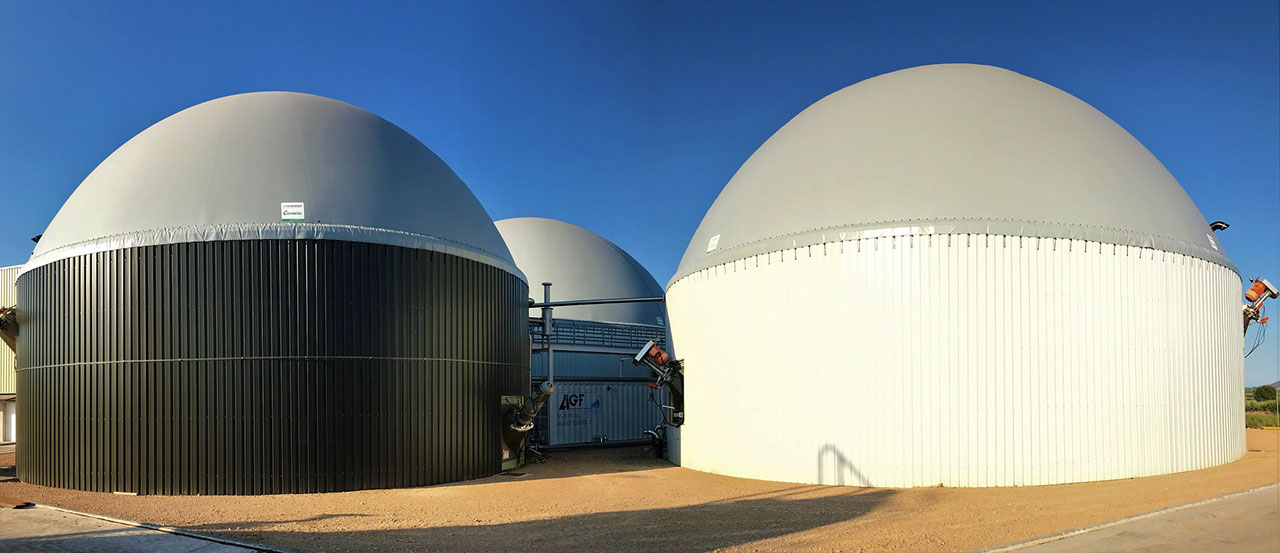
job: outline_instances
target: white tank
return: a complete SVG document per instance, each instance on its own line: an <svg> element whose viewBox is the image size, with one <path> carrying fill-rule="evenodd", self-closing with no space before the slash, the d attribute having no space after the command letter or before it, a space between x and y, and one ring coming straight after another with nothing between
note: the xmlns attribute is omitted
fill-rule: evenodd
<svg viewBox="0 0 1280 553"><path fill-rule="evenodd" d="M1232 461L1244 454L1242 337L1239 330L1241 279L1194 204L1174 178L1138 141L1100 112L1059 89L1007 70L979 65L933 65L885 74L838 91L798 114L748 159L707 212L666 292L671 331L686 366L686 417L679 457L684 466L720 474L791 482L901 487L1038 485L1135 477L1199 469Z"/></svg>

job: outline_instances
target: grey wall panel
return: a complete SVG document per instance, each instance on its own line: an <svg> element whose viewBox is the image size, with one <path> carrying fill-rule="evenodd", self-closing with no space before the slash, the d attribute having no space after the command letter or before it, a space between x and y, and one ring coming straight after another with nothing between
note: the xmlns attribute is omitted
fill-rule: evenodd
<svg viewBox="0 0 1280 553"><path fill-rule="evenodd" d="M664 420L659 405L669 404L665 390L654 390L643 382L598 381L594 382L581 381L571 382L557 380L554 395L539 416L531 436L535 443L556 447L626 442L648 442L642 432L652 429Z"/></svg>
<svg viewBox="0 0 1280 553"><path fill-rule="evenodd" d="M250 494L315 492L432 484L486 476L499 471L500 395L527 395L529 383L526 285L514 275L485 264L438 252L369 244L305 239L174 244L110 251L61 260L23 274L17 283L22 310L18 368L19 410L18 476L29 483L98 491L181 494Z"/></svg>
<svg viewBox="0 0 1280 553"><path fill-rule="evenodd" d="M558 381L564 379L578 379L605 380L617 378L626 379L639 379L651 381L656 377L647 366L633 364L634 353L606 353L563 351L555 350L555 376ZM535 350L531 357L531 367L534 379L543 380L547 379L546 352Z"/></svg>
<svg viewBox="0 0 1280 553"><path fill-rule="evenodd" d="M574 345L613 348L620 348L627 351L638 351L646 342L651 340L661 344L665 342L665 327L661 325L654 325L623 323L606 323L591 321L559 318L557 310L553 315L554 323L552 329L551 341L555 344ZM541 317L532 317L529 321L529 331L536 341L544 340Z"/></svg>
<svg viewBox="0 0 1280 553"><path fill-rule="evenodd" d="M612 323L556 318L552 333L556 362L556 379L567 378L605 381L620 378L632 378L650 379L653 375L647 367L634 365L631 361L636 353L651 339L661 347L666 347L665 327L656 325ZM547 377L545 352L542 348L542 321L538 318L530 318L529 331L535 347L531 361L534 379L542 380Z"/></svg>

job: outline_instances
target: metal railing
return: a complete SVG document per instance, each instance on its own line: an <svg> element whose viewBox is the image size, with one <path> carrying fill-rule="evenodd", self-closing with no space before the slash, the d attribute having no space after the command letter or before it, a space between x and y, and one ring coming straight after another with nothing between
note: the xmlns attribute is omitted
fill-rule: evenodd
<svg viewBox="0 0 1280 553"><path fill-rule="evenodd" d="M609 323L557 318L554 322L551 337L552 344L567 344L589 346L628 348L639 348L651 340L661 345L665 344L665 330L663 326L628 323ZM532 344L542 343L542 320L532 317L529 321L529 330Z"/></svg>

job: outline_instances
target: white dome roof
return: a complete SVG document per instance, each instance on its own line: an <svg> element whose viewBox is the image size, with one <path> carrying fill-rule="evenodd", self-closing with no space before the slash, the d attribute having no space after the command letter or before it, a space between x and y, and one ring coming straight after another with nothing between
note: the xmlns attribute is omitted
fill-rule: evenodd
<svg viewBox="0 0 1280 553"><path fill-rule="evenodd" d="M541 282L552 282L552 301L633 297L659 297L664 294L662 288L647 270L623 250L611 242L583 228L563 222L544 218L514 218L497 221L496 226L509 247L517 265L529 279L531 296L540 302L542 298ZM666 324L662 303L633 303L563 307L554 308L554 318L655 325ZM530 310L530 316L540 316L540 310Z"/></svg>
<svg viewBox="0 0 1280 553"><path fill-rule="evenodd" d="M290 92L262 92L230 96L199 104L160 121L128 141L100 164L69 197L41 238L26 269L71 256L124 247L213 240L310 238L378 243L442 251L494 265L519 275L488 214L458 176L426 146L392 123L362 109L332 99ZM284 221L281 203L302 202L305 219Z"/></svg>
<svg viewBox="0 0 1280 553"><path fill-rule="evenodd" d="M774 134L742 166L711 206L693 237L672 282L704 268L766 252L869 235L983 233L1023 236L1083 238L1104 242L1156 248L1191 255L1232 267L1195 205L1170 173L1130 134L1097 110L1059 89L1007 70L981 65L953 64L917 67L882 75L847 87L810 106Z"/></svg>

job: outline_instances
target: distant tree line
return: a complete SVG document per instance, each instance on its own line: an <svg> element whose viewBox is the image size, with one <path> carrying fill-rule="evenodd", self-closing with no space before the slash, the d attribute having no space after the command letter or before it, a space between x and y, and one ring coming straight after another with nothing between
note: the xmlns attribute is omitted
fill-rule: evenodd
<svg viewBox="0 0 1280 553"><path fill-rule="evenodd" d="M1275 387L1270 385L1262 385L1264 386L1259 386L1253 389L1253 399L1259 401L1264 401L1275 400L1277 397L1277 391Z"/></svg>

